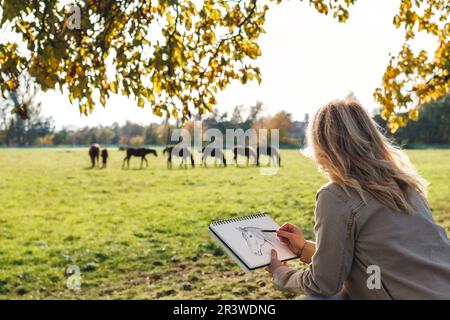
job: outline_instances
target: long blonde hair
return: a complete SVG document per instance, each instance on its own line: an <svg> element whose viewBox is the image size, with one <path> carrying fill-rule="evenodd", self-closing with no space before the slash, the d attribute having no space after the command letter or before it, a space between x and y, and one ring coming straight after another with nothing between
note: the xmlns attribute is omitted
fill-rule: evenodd
<svg viewBox="0 0 450 320"><path fill-rule="evenodd" d="M328 176L330 180L342 186L347 193L349 188L355 190L365 202L364 191L368 192L386 206L395 210L410 213L414 210L410 198L411 192L416 191L426 200L426 183L417 173L404 152L393 146L379 130L378 126L363 108L357 100L334 100L319 109L308 126L307 135L307 141L308 147L306 153L312 156L322 171Z"/></svg>

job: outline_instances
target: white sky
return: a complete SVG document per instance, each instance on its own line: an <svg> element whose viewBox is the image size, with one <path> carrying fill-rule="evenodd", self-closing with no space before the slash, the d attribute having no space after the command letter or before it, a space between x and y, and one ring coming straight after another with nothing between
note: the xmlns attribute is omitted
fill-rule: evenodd
<svg viewBox="0 0 450 320"><path fill-rule="evenodd" d="M392 20L399 7L399 0L360 0L350 9L350 19L342 25L330 16L320 15L306 3L294 0L284 2L268 11L265 27L266 33L260 39L262 55L255 63L261 68L263 80L260 86L256 82L244 85L237 81L218 95L218 109L231 111L235 105L242 104L247 107L259 100L265 104L267 115L282 110L292 113L294 119L301 120L306 112L311 113L323 104L332 99L344 97L351 90L370 111L377 107L372 96L374 89L381 84L381 78L389 59L389 51L396 55L403 42L403 32L393 27ZM67 98L55 91L44 93L42 98L44 115L52 115L58 128L68 125L80 127L87 125L108 125L115 122L123 123L127 120L143 124L160 120L153 116L149 107L140 110L134 101L120 96L114 96L107 102L106 109L100 106L88 117L80 115L76 106L71 106ZM431 48L430 41L425 38L419 40L418 47Z"/></svg>

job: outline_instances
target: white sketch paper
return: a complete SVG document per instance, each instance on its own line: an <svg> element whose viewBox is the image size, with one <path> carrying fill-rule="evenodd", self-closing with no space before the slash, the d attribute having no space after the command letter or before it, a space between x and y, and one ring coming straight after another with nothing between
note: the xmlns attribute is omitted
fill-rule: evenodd
<svg viewBox="0 0 450 320"><path fill-rule="evenodd" d="M275 232L264 232L261 230L275 230L280 227L269 215L262 214L254 216L238 218L227 221L217 224L213 224L209 227L214 233L240 260L244 262L249 269L252 269L268 265L270 262L270 255L271 249L275 249L280 260L287 260L296 257L278 238Z"/></svg>

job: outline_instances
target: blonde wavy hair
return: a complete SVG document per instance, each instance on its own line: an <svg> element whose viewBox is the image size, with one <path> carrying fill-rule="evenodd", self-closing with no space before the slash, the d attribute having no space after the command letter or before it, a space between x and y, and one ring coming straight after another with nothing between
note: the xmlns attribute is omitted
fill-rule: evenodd
<svg viewBox="0 0 450 320"><path fill-rule="evenodd" d="M308 125L307 136L307 148L305 152L315 160L321 170L328 176L330 180L342 186L347 193L349 188L355 190L365 202L364 191L368 192L386 206L395 210L410 213L414 210L410 197L411 193L416 191L426 200L426 182L416 172L405 153L398 148L394 147L380 131L378 126L371 118L358 101L349 99L333 101L320 108Z"/></svg>

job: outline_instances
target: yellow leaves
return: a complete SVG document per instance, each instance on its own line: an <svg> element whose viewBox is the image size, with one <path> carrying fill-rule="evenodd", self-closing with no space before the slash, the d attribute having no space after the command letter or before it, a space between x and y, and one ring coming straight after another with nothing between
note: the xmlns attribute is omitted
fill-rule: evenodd
<svg viewBox="0 0 450 320"><path fill-rule="evenodd" d="M80 113L84 114L86 115L88 110L88 106L89 107L87 103L85 101L84 103L80 103L79 107Z"/></svg>
<svg viewBox="0 0 450 320"><path fill-rule="evenodd" d="M383 120L387 120L391 114L393 112L387 109L388 108L383 108L381 112L381 116Z"/></svg>
<svg viewBox="0 0 450 320"><path fill-rule="evenodd" d="M100 99L100 103L104 106L106 105L106 99L104 95L101 95L99 101Z"/></svg>
<svg viewBox="0 0 450 320"><path fill-rule="evenodd" d="M143 33L139 30L136 35L135 38L135 40L139 42L142 41L143 38L142 34Z"/></svg>
<svg viewBox="0 0 450 320"><path fill-rule="evenodd" d="M425 2L429 6L422 10L418 10L418 2L407 0L402 0L400 10L394 18L393 22L396 27L405 26L405 41L399 53L391 59L382 79L382 89L377 89L374 94L377 101L383 106L382 117L388 120L388 127L393 132L406 125L408 118L416 122L419 117L419 108L410 109L412 102L421 105L437 100L450 91L450 83L448 75L449 55L450 50L449 43L450 33L445 25L436 22L444 10L448 16L450 9L438 8L437 2ZM422 30L436 39L437 47L434 52L434 57L430 51L411 49L410 41L415 37L417 30ZM403 107L409 109L406 116L397 116L394 110L402 110Z"/></svg>
<svg viewBox="0 0 450 320"><path fill-rule="evenodd" d="M139 107L142 108L145 106L145 100L141 97L139 97L137 101Z"/></svg>
<svg viewBox="0 0 450 320"><path fill-rule="evenodd" d="M171 43L171 60L174 65L181 66L185 65L185 61L183 57L183 48L180 46L178 41L176 41Z"/></svg>
<svg viewBox="0 0 450 320"><path fill-rule="evenodd" d="M248 79L248 74L246 73L244 73L241 77L240 79L241 83L245 85L247 83Z"/></svg>
<svg viewBox="0 0 450 320"><path fill-rule="evenodd" d="M50 32L41 34L40 25L22 14L23 19L31 22L20 21L20 17L15 18L16 28L27 35L24 40L32 55L27 67L34 78L45 90L51 87L68 88L71 103L79 103L80 112L87 113L96 105L92 100L93 92L100 92L95 103L105 106L111 93L136 97L136 104L140 107L151 104L156 115L180 117L188 117L201 107L206 111L215 104L215 96L234 79L240 79L245 75L246 80L261 80L260 75L251 66L239 64L245 58L255 59L261 55L257 42L268 6L249 0L240 3L206 0L199 4L190 1L182 2L158 1L137 6L130 6L125 10L117 2L106 8L101 1L89 0L87 7L97 16L93 19L83 15L81 32ZM14 58L19 49L12 44L8 50L0 44L0 62L9 62L8 67L2 64L0 70L4 74L16 74L22 62ZM56 31L61 27L57 9L53 2L49 2L48 16L46 20L46 29ZM162 28L160 35L153 37L146 33L152 20L163 23L154 26ZM111 73L115 74L115 82L107 81L107 75ZM12 10L15 0L3 0ZM29 7L27 0L17 0ZM37 48L44 48L38 54ZM107 18L114 15L112 20ZM186 100L180 101L185 96Z"/></svg>
<svg viewBox="0 0 450 320"><path fill-rule="evenodd" d="M426 104L440 98L449 91L448 78L445 74L448 70L449 57L448 52L450 51L448 46L450 35L448 24L442 23L441 18L449 16L449 7L444 5L444 1L422 1L402 0L399 11L394 18L393 23L397 28L404 27L405 31L405 42L402 49L387 68L383 78L384 93L377 95L377 101L381 102L385 108L389 104L398 107L407 107L413 101ZM433 57L423 49L417 55L410 47L410 43L418 32L426 33L435 39L439 45L435 51ZM415 121L419 118L419 113L418 109L411 109L408 113L408 118ZM404 123L397 119L395 121L390 116L391 127L395 129L397 124L401 127Z"/></svg>
<svg viewBox="0 0 450 320"><path fill-rule="evenodd" d="M343 23L347 21L349 17L349 12L343 7L341 6L340 5L338 10L334 12L333 17L338 19L339 22Z"/></svg>
<svg viewBox="0 0 450 320"><path fill-rule="evenodd" d="M419 117L419 113L418 109L411 109L408 113L409 120L410 119L414 121L418 121Z"/></svg>
<svg viewBox="0 0 450 320"><path fill-rule="evenodd" d="M389 65L386 70L383 79L384 77L384 81L387 82L391 81L391 79L393 79L399 75L400 71L396 68L392 67L394 66Z"/></svg>
<svg viewBox="0 0 450 320"><path fill-rule="evenodd" d="M161 117L162 115L162 113L161 108L157 107L156 106L153 110L153 113L158 116Z"/></svg>
<svg viewBox="0 0 450 320"><path fill-rule="evenodd" d="M399 28L401 25L402 21L400 16L399 15L395 15L393 19L393 23L396 28Z"/></svg>
<svg viewBox="0 0 450 320"><path fill-rule="evenodd" d="M194 109L208 111L215 103L215 96L235 79L245 82L256 80L261 83L261 72L247 62L262 55L258 43L269 6L258 1L245 0L241 2L205 0L197 4L192 1L153 1L140 5L124 7L117 2L108 7L101 1L89 0L87 7L96 15L94 20L85 15L82 25L89 28L71 34L55 32L41 33L40 26L23 13L32 6L25 0L3 0L3 19L14 17L15 29L22 33L26 46L32 54L31 58L19 56L17 44L0 44L0 73L9 79L27 67L31 75L46 89L57 86L69 88L69 100L82 103L79 109L86 113L93 108L92 93L100 91L99 101L103 106L112 92L136 97L136 104L141 107L148 103L152 105L154 114L161 116L188 117ZM407 117L413 120L418 118L418 110L410 110L411 104L436 99L449 91L448 68L450 58L448 12L443 0L430 1L400 0L401 7L394 18L393 24L404 29L407 37L412 38L419 28L437 39L435 51L428 54L411 50L407 40L398 55L389 64L382 79L382 86L374 94L376 100L383 106L382 117L388 120L393 131L406 124L406 119L396 115L397 110L409 110ZM356 0L308 0L316 12L332 15L342 23L350 17L348 10ZM49 5L55 7L48 9L47 29L57 31L60 26L55 1L49 1ZM153 21L160 30L154 38L148 28ZM115 81L108 83L106 74L115 73ZM2 88L8 88L9 84L2 84ZM181 102L176 107L173 101ZM44 48L39 53L37 48Z"/></svg>
<svg viewBox="0 0 450 320"><path fill-rule="evenodd" d="M59 61L56 58L52 57L48 59L48 64L52 70L57 70L59 65Z"/></svg>
<svg viewBox="0 0 450 320"><path fill-rule="evenodd" d="M255 78L256 78L259 84L261 84L262 80L262 79L261 75L257 73L256 75L255 73Z"/></svg>
<svg viewBox="0 0 450 320"><path fill-rule="evenodd" d="M80 113L87 115L92 112L94 108L94 104L92 100L90 99L84 99L84 101L79 104L79 107Z"/></svg>
<svg viewBox="0 0 450 320"><path fill-rule="evenodd" d="M81 99L82 97L82 89L78 86L76 86L72 88L72 95L74 99Z"/></svg>
<svg viewBox="0 0 450 320"><path fill-rule="evenodd" d="M154 104L155 102L155 97L152 92L151 90L147 89L143 93L145 97L149 103Z"/></svg>
<svg viewBox="0 0 450 320"><path fill-rule="evenodd" d="M112 81L109 85L110 89L112 93L117 94L118 90L117 82L116 81Z"/></svg>
<svg viewBox="0 0 450 320"><path fill-rule="evenodd" d="M17 89L18 85L18 81L14 79L11 79L7 81L6 80L5 84L7 88L9 91L13 91Z"/></svg>
<svg viewBox="0 0 450 320"><path fill-rule="evenodd" d="M400 128L401 127L405 127L407 123L407 118L403 116L399 116L398 118L397 116L397 122Z"/></svg>
<svg viewBox="0 0 450 320"><path fill-rule="evenodd" d="M219 10L217 9L212 9L209 14L209 17L214 21L219 21L221 18L221 14Z"/></svg>
<svg viewBox="0 0 450 320"><path fill-rule="evenodd" d="M47 76L44 81L45 85L48 89L52 89L54 88L56 83L56 79L55 78L51 76Z"/></svg>
<svg viewBox="0 0 450 320"><path fill-rule="evenodd" d="M22 33L26 33L29 28L30 28L30 24L28 22L21 20L17 22L17 27Z"/></svg>
<svg viewBox="0 0 450 320"><path fill-rule="evenodd" d="M325 15L327 15L329 11L328 6L321 0L314 0L316 1L311 1L318 12L321 13Z"/></svg>
<svg viewBox="0 0 450 320"><path fill-rule="evenodd" d="M216 40L216 37L213 31L212 30L208 30L210 31L205 32L202 37L203 41L204 41L208 44L214 44Z"/></svg>
<svg viewBox="0 0 450 320"><path fill-rule="evenodd" d="M422 104L425 104L430 102L435 101L442 97L445 93L447 93L446 91L432 90L422 96L420 100Z"/></svg>
<svg viewBox="0 0 450 320"><path fill-rule="evenodd" d="M3 0L2 3L2 19L0 23L0 25L2 25L7 21L12 21L15 17L20 16L21 13L26 10L27 6L27 1L25 0Z"/></svg>
<svg viewBox="0 0 450 320"><path fill-rule="evenodd" d="M167 23L169 27L173 28L175 24L175 17L169 12L167 12L166 19Z"/></svg>
<svg viewBox="0 0 450 320"><path fill-rule="evenodd" d="M80 49L80 54L83 59L86 59L88 52L88 50L84 47Z"/></svg>
<svg viewBox="0 0 450 320"><path fill-rule="evenodd" d="M106 80L102 80L101 82L101 86L104 91L105 89L105 91L110 89L110 85ZM117 88L116 89L117 91Z"/></svg>
<svg viewBox="0 0 450 320"><path fill-rule="evenodd" d="M176 119L178 119L178 110L176 109L172 109L172 113L171 111L173 117Z"/></svg>
<svg viewBox="0 0 450 320"><path fill-rule="evenodd" d="M261 51L258 45L254 43L249 42L245 42L247 43L242 44L242 49L246 55L248 55L251 59L255 59L259 56L261 55Z"/></svg>
<svg viewBox="0 0 450 320"><path fill-rule="evenodd" d="M153 88L154 94L159 95L161 94L162 90L162 80L159 73L158 72L154 74L153 81Z"/></svg>
<svg viewBox="0 0 450 320"><path fill-rule="evenodd" d="M345 22L349 19L349 14L348 9L355 1L350 0L338 1L337 0L333 1L329 1L327 4L325 0L310 0L310 3L314 5L315 9L320 13L326 15L331 12L333 13L333 18L336 18L340 22Z"/></svg>
<svg viewBox="0 0 450 320"><path fill-rule="evenodd" d="M398 131L401 127L405 127L407 123L407 119L405 117L401 116L397 116L394 114L392 114L388 120L387 125L387 126L392 133L394 133Z"/></svg>

